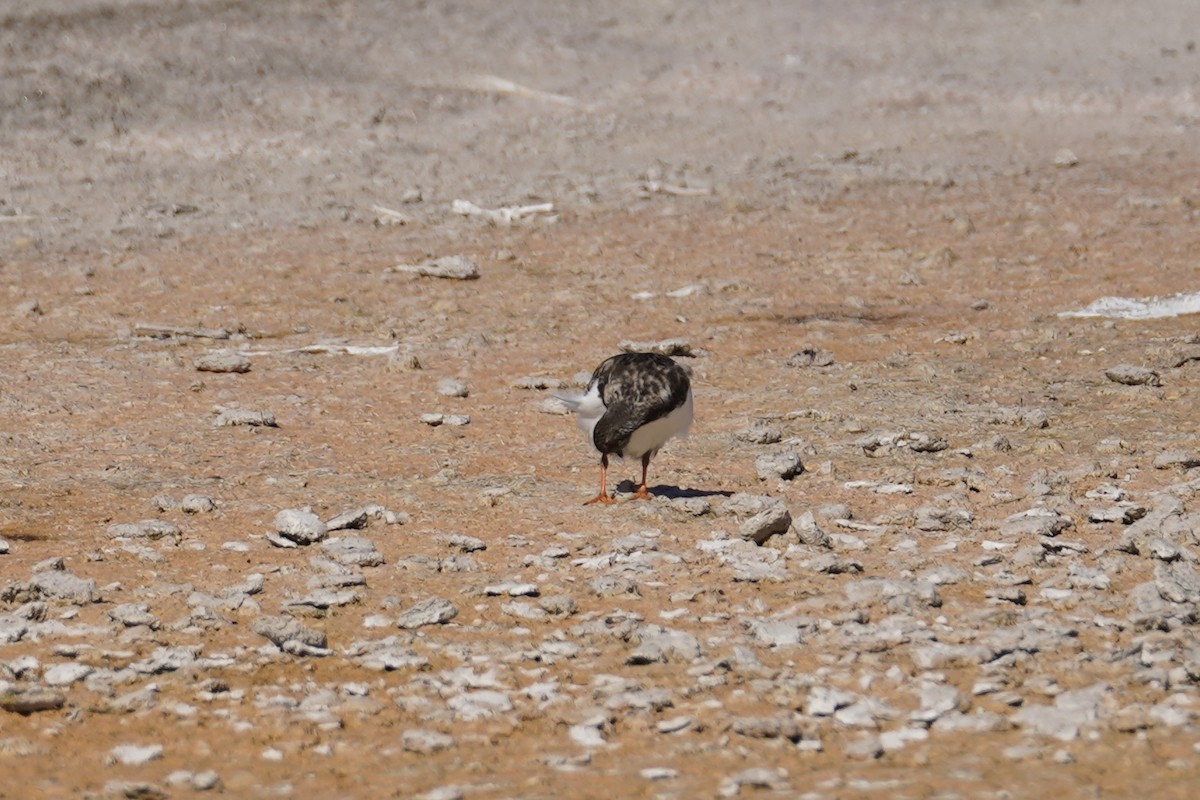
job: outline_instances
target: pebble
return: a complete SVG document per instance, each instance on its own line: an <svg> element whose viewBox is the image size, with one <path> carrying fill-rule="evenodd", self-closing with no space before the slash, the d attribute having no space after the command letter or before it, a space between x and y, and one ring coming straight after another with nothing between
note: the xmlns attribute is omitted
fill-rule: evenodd
<svg viewBox="0 0 1200 800"><path fill-rule="evenodd" d="M219 774L213 770L207 770L199 772L193 772L189 770L176 770L166 775L165 782L172 787L189 788L198 791L207 791L218 788L221 784Z"/></svg>
<svg viewBox="0 0 1200 800"><path fill-rule="evenodd" d="M296 642L314 648L324 649L327 643L326 634L322 631L308 627L291 617L283 616L260 616L254 620L251 626L254 632L266 638L281 648L289 642Z"/></svg>
<svg viewBox="0 0 1200 800"><path fill-rule="evenodd" d="M447 699L447 706L456 713L457 717L464 720L472 720L492 718L507 713L513 709L513 704L506 693L494 690L476 690L454 695Z"/></svg>
<svg viewBox="0 0 1200 800"><path fill-rule="evenodd" d="M372 514L367 507L359 507L344 511L325 521L327 531L354 529L361 529L368 526Z"/></svg>
<svg viewBox="0 0 1200 800"><path fill-rule="evenodd" d="M1200 466L1200 452L1179 450L1172 450L1161 453L1153 459L1153 465L1154 469L1190 469Z"/></svg>
<svg viewBox="0 0 1200 800"><path fill-rule="evenodd" d="M387 269L388 272L408 272L427 277L432 277L456 280L472 280L480 278L480 271L478 266L475 262L463 255L450 255L440 257L413 265L398 264Z"/></svg>
<svg viewBox="0 0 1200 800"><path fill-rule="evenodd" d="M429 625L446 623L458 616L458 609L450 602L441 598L431 597L411 607L401 614L395 623L399 627L405 629L413 629Z"/></svg>
<svg viewBox="0 0 1200 800"><path fill-rule="evenodd" d="M419 416L419 421L432 427L437 427L443 425L454 427L459 427L467 425L471 421L469 415L459 414L424 413Z"/></svg>
<svg viewBox="0 0 1200 800"><path fill-rule="evenodd" d="M694 356L699 354L693 347L689 340L682 338L672 338L662 340L641 342L626 340L619 341L618 348L625 353L641 352L656 353L670 357L681 356Z"/></svg>
<svg viewBox="0 0 1200 800"><path fill-rule="evenodd" d="M223 427L243 426L252 427L278 427L274 413L267 411L236 408L220 410L214 420L214 426Z"/></svg>
<svg viewBox="0 0 1200 800"><path fill-rule="evenodd" d="M352 536L327 538L319 544L322 552L336 563L347 566L368 566L372 567L384 564L384 558L371 541L362 537Z"/></svg>
<svg viewBox="0 0 1200 800"><path fill-rule="evenodd" d="M559 378L536 376L525 376L515 380L511 385L513 388L529 390L563 389L569 388L571 384L567 381Z"/></svg>
<svg viewBox="0 0 1200 800"><path fill-rule="evenodd" d="M62 708L66 702L66 697L62 692L38 686L7 686L0 680L0 710L23 715L28 715L44 711L52 711Z"/></svg>
<svg viewBox="0 0 1200 800"><path fill-rule="evenodd" d="M84 579L62 569L40 571L35 571L29 585L39 593L49 598L66 601L78 605L87 605L97 600L96 580Z"/></svg>
<svg viewBox="0 0 1200 800"><path fill-rule="evenodd" d="M1161 380L1159 374L1152 369L1125 364L1121 364L1105 370L1105 375L1109 380L1120 384L1132 386L1161 386Z"/></svg>
<svg viewBox="0 0 1200 800"><path fill-rule="evenodd" d="M137 523L121 523L113 524L108 527L108 535L115 539L143 539L152 540L168 539L176 543L182 539L182 533L179 527L169 522L161 520L145 520Z"/></svg>
<svg viewBox="0 0 1200 800"><path fill-rule="evenodd" d="M455 746L455 741L453 737L439 731L424 729L408 729L401 736L401 743L405 751L426 755L449 749Z"/></svg>
<svg viewBox="0 0 1200 800"><path fill-rule="evenodd" d="M280 536L297 544L304 545L312 544L323 540L327 535L328 529L318 516L307 509L285 509L278 512L274 519L274 527Z"/></svg>
<svg viewBox="0 0 1200 800"><path fill-rule="evenodd" d="M85 678L94 671L94 667L76 662L71 662L52 665L45 670L42 677L43 682L49 686L56 687L62 687L69 686Z"/></svg>
<svg viewBox="0 0 1200 800"><path fill-rule="evenodd" d="M465 381L457 378L448 377L440 380L437 389L437 393L442 396L451 397L464 398L469 395L469 388Z"/></svg>
<svg viewBox="0 0 1200 800"><path fill-rule="evenodd" d="M128 744L121 744L112 748L109 753L110 763L121 764L127 766L140 766L163 757L164 747L159 744L144 745Z"/></svg>
<svg viewBox="0 0 1200 800"><path fill-rule="evenodd" d="M792 354L785 362L787 366L799 368L832 366L835 362L835 358L832 352L823 349L811 347L807 347Z"/></svg>
<svg viewBox="0 0 1200 800"><path fill-rule="evenodd" d="M781 452L761 455L756 458L755 463L756 472L760 480L778 479L790 481L805 470L800 457L794 450L786 450Z"/></svg>
<svg viewBox="0 0 1200 800"><path fill-rule="evenodd" d="M180 510L187 514L199 514L210 513L216 510L217 506L215 501L209 496L198 494L187 494L181 500L179 506Z"/></svg>
<svg viewBox="0 0 1200 800"><path fill-rule="evenodd" d="M195 368L199 371L217 373L245 373L251 370L251 363L249 358L239 353L230 351L219 351L206 354L198 358L195 363Z"/></svg>

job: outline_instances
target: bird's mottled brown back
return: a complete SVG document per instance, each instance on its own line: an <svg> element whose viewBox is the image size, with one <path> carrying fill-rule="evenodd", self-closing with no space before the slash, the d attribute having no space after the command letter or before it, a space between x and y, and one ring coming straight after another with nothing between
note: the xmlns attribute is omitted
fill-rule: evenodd
<svg viewBox="0 0 1200 800"><path fill-rule="evenodd" d="M619 454L637 429L654 420L667 415L686 401L690 387L687 371L667 356L651 353L625 353L608 358L593 373L591 383L596 385L607 411L597 424L593 433L594 444L601 453Z"/></svg>

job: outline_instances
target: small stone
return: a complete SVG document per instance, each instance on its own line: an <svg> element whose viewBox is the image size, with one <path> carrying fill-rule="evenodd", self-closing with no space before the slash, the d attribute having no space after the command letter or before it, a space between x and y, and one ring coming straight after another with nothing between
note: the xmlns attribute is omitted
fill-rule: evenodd
<svg viewBox="0 0 1200 800"><path fill-rule="evenodd" d="M789 792L792 788L786 777L786 772L781 769L771 769L762 767L748 769L726 777L722 782L717 792L717 796L723 798L729 798L738 796L743 788L764 789L776 792Z"/></svg>
<svg viewBox="0 0 1200 800"><path fill-rule="evenodd" d="M1031 509L1013 514L1004 520L1000 528L1001 534L1011 537L1020 537L1035 536L1054 537L1074 524L1070 518L1059 514L1052 509L1036 507Z"/></svg>
<svg viewBox="0 0 1200 800"><path fill-rule="evenodd" d="M220 427L235 426L260 427L278 427L274 414L268 411L234 408L221 410L214 420L214 426Z"/></svg>
<svg viewBox="0 0 1200 800"><path fill-rule="evenodd" d="M327 530L332 531L336 530L359 529L367 527L371 516L369 509L365 506L345 511L325 521Z"/></svg>
<svg viewBox="0 0 1200 800"><path fill-rule="evenodd" d="M1105 370L1105 375L1109 380L1123 385L1136 386L1143 385L1156 387L1161 385L1161 379L1157 372L1148 368L1125 364L1121 364Z"/></svg>
<svg viewBox="0 0 1200 800"><path fill-rule="evenodd" d="M872 760L880 758L884 753L884 748L879 736L874 734L868 734L859 738L848 741L844 747L844 753L848 758L858 760Z"/></svg>
<svg viewBox="0 0 1200 800"><path fill-rule="evenodd" d="M679 775L678 770L664 767L650 767L639 770L639 775L644 779L652 781L669 780L676 779Z"/></svg>
<svg viewBox="0 0 1200 800"><path fill-rule="evenodd" d="M30 581L30 586L44 596L69 602L79 606L94 602L97 598L95 580L80 578L69 572L61 570L54 570L42 572L35 572Z"/></svg>
<svg viewBox="0 0 1200 800"><path fill-rule="evenodd" d="M663 719L655 724L655 731L661 734L670 734L679 732L690 728L695 722L694 718L687 716L680 716L678 717Z"/></svg>
<svg viewBox="0 0 1200 800"><path fill-rule="evenodd" d="M328 528L317 515L306 509L286 509L277 513L274 519L274 526L280 535L298 544L306 545L320 541L326 537Z"/></svg>
<svg viewBox="0 0 1200 800"><path fill-rule="evenodd" d="M112 748L109 753L110 763L117 763L127 766L140 766L163 757L164 747L158 744L145 745L123 744Z"/></svg>
<svg viewBox="0 0 1200 800"><path fill-rule="evenodd" d="M169 795L156 785L148 782L138 781L111 780L104 783L104 793L109 796L124 798L128 800L168 800Z"/></svg>
<svg viewBox="0 0 1200 800"><path fill-rule="evenodd" d="M524 376L514 381L511 385L513 388L529 390L564 389L570 386L569 382L560 378L533 376Z"/></svg>
<svg viewBox="0 0 1200 800"><path fill-rule="evenodd" d="M62 692L38 686L17 687L0 683L0 710L26 715L43 711L56 710L63 707L66 701L66 697Z"/></svg>
<svg viewBox="0 0 1200 800"><path fill-rule="evenodd" d="M57 687L69 686L85 678L95 670L89 665L73 662L53 665L44 671L42 678L47 685Z"/></svg>
<svg viewBox="0 0 1200 800"><path fill-rule="evenodd" d="M254 632L266 638L281 648L288 642L297 642L313 648L325 648L327 644L326 634L322 631L307 627L294 618L285 616L261 616L254 620L251 627Z"/></svg>
<svg viewBox="0 0 1200 800"><path fill-rule="evenodd" d="M1053 158L1053 165L1060 168L1069 168L1079 165L1079 160L1072 150L1066 148L1062 148L1056 152Z"/></svg>
<svg viewBox="0 0 1200 800"><path fill-rule="evenodd" d="M136 523L118 523L110 525L107 530L110 537L116 539L145 539L152 540L168 539L177 543L182 539L182 533L180 528L172 523L162 520L144 520Z"/></svg>
<svg viewBox="0 0 1200 800"><path fill-rule="evenodd" d="M475 262L462 255L451 255L437 258L414 265L406 265L402 264L391 267L388 271L395 272L409 272L428 277L433 277L457 280L471 280L478 279L480 275L479 267Z"/></svg>
<svg viewBox="0 0 1200 800"><path fill-rule="evenodd" d="M384 558L372 542L362 537L352 536L330 538L320 543L321 550L331 559L339 564L346 566L378 566L384 564Z"/></svg>
<svg viewBox="0 0 1200 800"><path fill-rule="evenodd" d="M447 706L453 710L460 719L469 720L492 718L511 711L514 706L506 693L494 690L478 690L465 692L451 697L447 700Z"/></svg>
<svg viewBox="0 0 1200 800"><path fill-rule="evenodd" d="M207 354L198 358L194 367L199 371L217 373L245 373L251 370L251 362L247 357L239 353L228 351L220 351Z"/></svg>
<svg viewBox="0 0 1200 800"><path fill-rule="evenodd" d="M738 439L746 443L765 445L779 443L782 439L782 430L778 427L763 421L756 421L746 428L739 431L735 434Z"/></svg>
<svg viewBox="0 0 1200 800"><path fill-rule="evenodd" d="M425 755L442 751L455 746L455 741L453 737L442 732L426 729L411 729L404 732L401 737L402 746L407 751Z"/></svg>
<svg viewBox="0 0 1200 800"><path fill-rule="evenodd" d="M620 350L627 353L642 352L656 353L670 357L679 356L693 356L697 354L688 340L681 338L673 338L658 341L646 342L639 342L624 340L617 345Z"/></svg>
<svg viewBox="0 0 1200 800"><path fill-rule="evenodd" d="M20 303L14 308L14 316L31 317L42 316L44 312L38 299L31 299Z"/></svg>
<svg viewBox="0 0 1200 800"><path fill-rule="evenodd" d="M781 452L761 455L756 458L755 463L756 472L760 480L766 480L775 478L790 481L805 470L799 455L794 450L786 450Z"/></svg>
<svg viewBox="0 0 1200 800"><path fill-rule="evenodd" d="M443 534L436 537L437 541L449 547L459 550L464 553L469 553L483 551L487 549L487 545L483 540L470 536L462 534Z"/></svg>
<svg viewBox="0 0 1200 800"><path fill-rule="evenodd" d="M1153 465L1155 469L1168 469L1172 468L1191 469L1200 466L1200 452L1176 450L1163 452L1154 458Z"/></svg>
<svg viewBox="0 0 1200 800"><path fill-rule="evenodd" d="M786 362L786 366L799 368L814 367L827 367L835 363L835 357L830 351L812 347L807 347L789 356Z"/></svg>
<svg viewBox="0 0 1200 800"><path fill-rule="evenodd" d="M469 395L469 387L465 382L457 378L447 377L439 381L437 391L440 396L464 398Z"/></svg>
<svg viewBox="0 0 1200 800"><path fill-rule="evenodd" d="M208 496L197 494L186 494L180 502L180 508L184 513L191 514L209 513L215 510L217 506L214 500Z"/></svg>
<svg viewBox="0 0 1200 800"><path fill-rule="evenodd" d="M401 614L396 623L398 627L405 629L413 629L433 624L443 624L455 618L459 610L450 602L442 598L432 597L413 606Z"/></svg>
<svg viewBox="0 0 1200 800"><path fill-rule="evenodd" d="M446 425L454 427L459 427L464 426L470 423L470 415L456 414L428 413L422 413L418 419L423 423L435 427Z"/></svg>

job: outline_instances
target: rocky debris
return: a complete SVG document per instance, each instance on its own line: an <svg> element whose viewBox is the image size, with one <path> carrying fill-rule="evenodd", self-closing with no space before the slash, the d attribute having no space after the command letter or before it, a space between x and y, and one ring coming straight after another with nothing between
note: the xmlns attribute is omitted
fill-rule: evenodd
<svg viewBox="0 0 1200 800"><path fill-rule="evenodd" d="M251 362L249 358L240 353L229 351L218 351L203 355L196 360L195 367L198 371L217 373L245 373L251 370Z"/></svg>
<svg viewBox="0 0 1200 800"><path fill-rule="evenodd" d="M881 431L868 434L858 439L856 443L868 456L879 457L894 449L907 449L914 452L931 453L946 450L948 445L944 438L923 432Z"/></svg>
<svg viewBox="0 0 1200 800"><path fill-rule="evenodd" d="M399 264L387 269L387 272L413 273L425 277L432 277L456 280L474 280L480 278L480 271L478 265L466 256L458 255L440 257L413 265Z"/></svg>
<svg viewBox="0 0 1200 800"><path fill-rule="evenodd" d="M748 427L738 431L735 435L741 441L752 444L765 445L778 443L782 440L783 434L782 429L764 420L755 420Z"/></svg>
<svg viewBox="0 0 1200 800"><path fill-rule="evenodd" d="M782 501L768 496L739 493L731 496L722 504L722 512L734 516L739 523L738 532L741 538L761 545L771 537L779 534L786 533L791 526L792 516Z"/></svg>
<svg viewBox="0 0 1200 800"><path fill-rule="evenodd" d="M1161 386L1161 380L1159 374L1152 369L1125 364L1120 364L1105 370L1105 375L1109 380L1120 384L1132 386Z"/></svg>
<svg viewBox="0 0 1200 800"><path fill-rule="evenodd" d="M157 617L152 614L148 603L128 603L117 605L108 610L107 614L110 619L127 627L136 627L143 626L154 630L159 628L161 624Z"/></svg>
<svg viewBox="0 0 1200 800"><path fill-rule="evenodd" d="M49 689L39 686L22 686L6 685L0 682L0 710L23 715L27 715L44 711L52 711L62 708L66 702L66 695L60 691Z"/></svg>
<svg viewBox="0 0 1200 800"><path fill-rule="evenodd" d="M469 394L469 388L465 381L457 378L448 377L440 380L437 389L437 393L442 396L449 397L466 398Z"/></svg>
<svg viewBox="0 0 1200 800"><path fill-rule="evenodd" d="M381 566L384 562L384 558L371 541L361 537L353 536L328 538L320 543L321 551L331 559L339 564L347 566Z"/></svg>
<svg viewBox="0 0 1200 800"><path fill-rule="evenodd" d="M145 520L137 523L118 523L109 526L108 533L111 538L118 539L138 539L155 540L166 539L177 545L182 538L182 532L176 524L161 520Z"/></svg>
<svg viewBox="0 0 1200 800"><path fill-rule="evenodd" d="M233 427L237 426L256 427L278 427L275 416L271 411L236 408L227 408L218 411L213 423L215 427Z"/></svg>
<svg viewBox="0 0 1200 800"><path fill-rule="evenodd" d="M571 383L563 379L551 377L537 376L524 376L515 380L511 385L513 388L529 390L556 390L569 388Z"/></svg>
<svg viewBox="0 0 1200 800"><path fill-rule="evenodd" d="M424 413L419 416L419 421L434 428L443 425L453 427L460 427L469 424L471 420L469 415L461 414Z"/></svg>
<svg viewBox="0 0 1200 800"><path fill-rule="evenodd" d="M679 338L663 339L665 340L640 342L628 340L622 340L618 345L620 350L627 353L640 352L656 353L671 357L681 356L686 357L693 357L701 354L698 350L694 350L692 344L687 339Z"/></svg>
<svg viewBox="0 0 1200 800"><path fill-rule="evenodd" d="M133 744L120 744L111 749L109 755L109 763L127 766L140 766L163 757L164 747L160 744L141 745Z"/></svg>
<svg viewBox="0 0 1200 800"><path fill-rule="evenodd" d="M208 791L219 788L221 784L219 773L214 770L204 770L196 773L190 770L176 770L166 775L165 782L172 787L190 789L197 791Z"/></svg>
<svg viewBox="0 0 1200 800"><path fill-rule="evenodd" d="M1174 468L1185 469L1190 469L1200 466L1200 452L1179 450L1171 450L1158 454L1152 462L1155 469L1170 469Z"/></svg>
<svg viewBox="0 0 1200 800"><path fill-rule="evenodd" d="M285 509L278 512L274 519L274 526L279 535L289 541L302 545L314 544L326 538L328 531L326 524L320 520L318 516L307 509Z"/></svg>
<svg viewBox="0 0 1200 800"><path fill-rule="evenodd" d="M210 513L216 510L217 504L211 497L204 495L192 493L184 496L181 500L179 506L180 510L187 514L199 514Z"/></svg>
<svg viewBox="0 0 1200 800"><path fill-rule="evenodd" d="M455 618L458 614L458 609L450 602L441 598L431 597L414 605L401 614L395 623L399 627L405 629L414 629L429 625L443 624Z"/></svg>
<svg viewBox="0 0 1200 800"><path fill-rule="evenodd" d="M1031 429L1046 429L1050 427L1050 419L1048 414L1044 409L1019 406L1003 406L995 409L989 419L990 423L1025 427Z"/></svg>
<svg viewBox="0 0 1200 800"><path fill-rule="evenodd" d="M418 728L406 730L401 736L401 743L405 751L426 755L455 747L455 740L451 735L438 731Z"/></svg>
<svg viewBox="0 0 1200 800"><path fill-rule="evenodd" d="M1013 514L1006 518L1000 528L1001 534L1009 538L1054 537L1073 526L1073 522L1069 517L1062 515L1050 508L1037 507Z"/></svg>
<svg viewBox="0 0 1200 800"><path fill-rule="evenodd" d="M35 570L29 585L38 595L57 600L63 600L76 605L90 604L98 599L96 581L92 579L83 579L65 570L60 561L54 566L44 571Z"/></svg>
<svg viewBox="0 0 1200 800"><path fill-rule="evenodd" d="M804 471L804 467L800 457L794 450L785 450L780 452L765 454L758 456L755 461L755 469L760 480L778 479L785 480L792 480Z"/></svg>
<svg viewBox="0 0 1200 800"><path fill-rule="evenodd" d="M818 367L827 367L835 364L835 358L832 352L819 348L807 347L790 355L786 362L786 366L799 368Z"/></svg>
<svg viewBox="0 0 1200 800"><path fill-rule="evenodd" d="M294 618L285 616L261 616L254 620L251 627L255 633L266 638L281 649L297 655L324 655L329 653L326 649L327 640L324 632L304 625Z"/></svg>

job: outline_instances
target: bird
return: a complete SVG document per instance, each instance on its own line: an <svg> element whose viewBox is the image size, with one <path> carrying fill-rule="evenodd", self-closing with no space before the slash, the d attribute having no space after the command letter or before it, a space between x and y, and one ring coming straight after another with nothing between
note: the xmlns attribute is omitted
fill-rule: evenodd
<svg viewBox="0 0 1200 800"><path fill-rule="evenodd" d="M693 398L688 371L669 357L657 353L633 352L615 355L602 362L594 371L584 393L555 394L577 417L577 424L600 454L600 489L598 495L584 504L611 504L617 502L607 491L607 473L610 455L620 458L641 458L642 479L632 497L636 499L650 499L646 476L650 461L670 438L686 436L693 420Z"/></svg>

